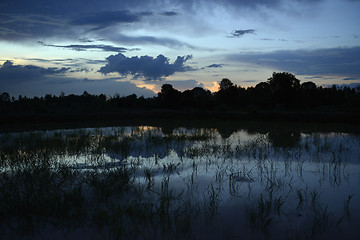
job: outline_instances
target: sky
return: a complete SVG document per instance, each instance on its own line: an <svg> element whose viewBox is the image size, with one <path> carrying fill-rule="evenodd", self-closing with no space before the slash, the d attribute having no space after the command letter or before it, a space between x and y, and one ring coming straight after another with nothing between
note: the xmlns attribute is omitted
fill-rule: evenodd
<svg viewBox="0 0 360 240"><path fill-rule="evenodd" d="M155 96L163 84L167 83L182 91L196 87L201 87L214 91L218 91L218 83L223 78L228 78L234 83L242 87L254 86L258 83L266 81L275 72L291 72L302 82L311 81L319 85L326 86L334 84L354 87L360 84L360 0L177 0L31 0L0 0L0 92L7 92L12 96L43 96L47 94L81 94L85 91L91 94L101 94L126 96L132 94L147 97Z"/></svg>

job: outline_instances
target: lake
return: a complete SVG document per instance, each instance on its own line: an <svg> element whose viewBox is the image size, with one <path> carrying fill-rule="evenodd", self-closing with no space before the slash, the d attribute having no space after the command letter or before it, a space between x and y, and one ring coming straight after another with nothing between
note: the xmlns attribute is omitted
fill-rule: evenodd
<svg viewBox="0 0 360 240"><path fill-rule="evenodd" d="M240 125L223 123L205 127L179 126L122 126L4 133L0 133L0 214L0 232L3 239L23 238L44 239L50 238L61 239L283 239L357 239L360 234L360 135L358 131L351 131L352 127L320 129L283 124L265 125Z"/></svg>

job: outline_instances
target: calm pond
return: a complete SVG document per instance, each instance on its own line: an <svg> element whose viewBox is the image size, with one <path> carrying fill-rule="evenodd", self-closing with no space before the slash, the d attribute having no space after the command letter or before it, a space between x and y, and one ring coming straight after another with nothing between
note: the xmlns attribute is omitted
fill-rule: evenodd
<svg viewBox="0 0 360 240"><path fill-rule="evenodd" d="M211 128L131 126L123 127L90 128L66 130L37 131L0 134L0 239L49 239L169 239L359 239L360 233L360 134L349 131L334 131L318 132L311 130L294 130L288 127L270 128Z"/></svg>

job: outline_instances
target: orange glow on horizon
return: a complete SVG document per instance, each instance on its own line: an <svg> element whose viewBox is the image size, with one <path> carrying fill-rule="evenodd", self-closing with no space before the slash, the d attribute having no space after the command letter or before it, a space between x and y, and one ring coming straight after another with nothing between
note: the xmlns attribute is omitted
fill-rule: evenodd
<svg viewBox="0 0 360 240"><path fill-rule="evenodd" d="M217 92L219 90L220 86L218 82L214 81L213 84L213 86L211 87L205 87L212 92Z"/></svg>
<svg viewBox="0 0 360 240"><path fill-rule="evenodd" d="M136 84L137 87L141 88L145 88L150 90L154 92L154 93L158 93L159 92L158 88L160 88L155 84L151 84L144 83L140 84Z"/></svg>

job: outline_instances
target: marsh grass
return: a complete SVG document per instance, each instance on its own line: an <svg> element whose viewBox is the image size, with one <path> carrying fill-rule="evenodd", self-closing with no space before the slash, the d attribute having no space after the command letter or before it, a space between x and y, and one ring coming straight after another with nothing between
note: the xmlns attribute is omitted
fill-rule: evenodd
<svg viewBox="0 0 360 240"><path fill-rule="evenodd" d="M351 210L351 206L358 203L358 197L348 189L341 199L340 214L338 205L333 207L330 200L323 196L329 191L353 184L354 169L348 167L351 149L349 139L337 136L333 141L330 136L318 134L307 134L292 147L279 145L273 146L269 140L269 134L250 134L242 140L235 134L225 138L220 136L215 129L191 129L181 128L163 133L160 128L148 127L114 127L114 128L4 134L0 134L0 232L5 239L37 237L50 235L54 232L61 232L64 238L69 238L79 232L84 232L85 238L91 236L103 239L200 239L207 235L209 230L216 231L214 238L222 239L233 235L224 231L237 232L220 224L225 220L236 222L227 218L223 210L226 206L240 206L243 210L237 228L247 236L268 239L312 239L321 238L335 228L340 234L355 219L359 219L359 215Z"/></svg>

